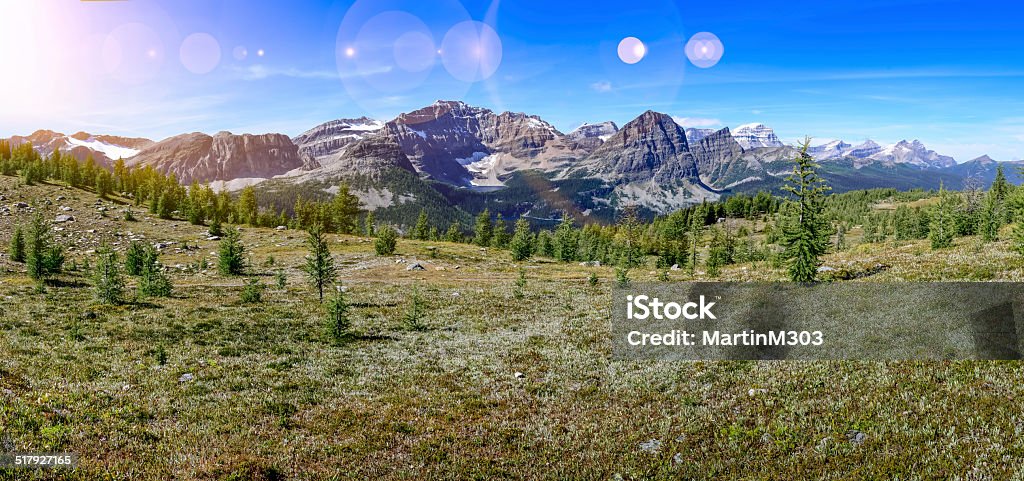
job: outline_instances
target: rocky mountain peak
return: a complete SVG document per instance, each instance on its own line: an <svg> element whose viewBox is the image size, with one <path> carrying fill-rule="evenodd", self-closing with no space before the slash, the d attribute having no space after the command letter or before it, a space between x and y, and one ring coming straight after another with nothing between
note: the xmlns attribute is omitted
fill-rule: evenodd
<svg viewBox="0 0 1024 481"><path fill-rule="evenodd" d="M733 137L737 140L744 149L764 147L782 147L783 143L778 138L773 130L769 127L761 123L752 123L739 126L732 132Z"/></svg>

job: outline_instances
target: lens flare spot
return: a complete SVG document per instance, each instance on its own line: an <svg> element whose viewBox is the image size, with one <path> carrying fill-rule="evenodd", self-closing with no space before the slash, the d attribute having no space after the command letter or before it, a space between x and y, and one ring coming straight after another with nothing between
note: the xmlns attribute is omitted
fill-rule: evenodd
<svg viewBox="0 0 1024 481"><path fill-rule="evenodd" d="M186 69L195 74L205 74L210 72L215 69L220 62L221 56L221 49L220 45L212 35L205 33L194 33L185 38L181 45L179 53L181 62Z"/></svg>
<svg viewBox="0 0 1024 481"><path fill-rule="evenodd" d="M635 37L627 37L622 39L618 45L617 52L621 61L628 64L636 64L644 58L647 52L647 48L642 41Z"/></svg>
<svg viewBox="0 0 1024 481"><path fill-rule="evenodd" d="M724 46L717 36L709 32L699 32L690 38L685 47L686 56L693 65L700 68L708 68L712 67L718 63L724 53Z"/></svg>
<svg viewBox="0 0 1024 481"><path fill-rule="evenodd" d="M443 63L447 71L455 78L467 82L474 82L484 80L492 76L498 68L501 62L503 54L502 42L496 31L490 26L484 23L476 21L465 21L454 26L447 32L442 42L441 54Z"/></svg>
<svg viewBox="0 0 1024 481"><path fill-rule="evenodd" d="M105 37L101 50L102 63L107 73L113 77L127 84L140 84L156 76L161 68L164 58L164 52L163 45L158 34L152 28L140 23L128 23L115 28Z"/></svg>
<svg viewBox="0 0 1024 481"><path fill-rule="evenodd" d="M241 61L246 59L248 55L248 51L246 47L242 46L236 46L233 50L233 57L237 60Z"/></svg>
<svg viewBox="0 0 1024 481"><path fill-rule="evenodd" d="M399 68L409 72L420 72L431 68L436 60L434 39L428 34L421 31L409 31L398 37L393 45L393 53L395 62Z"/></svg>
<svg viewBox="0 0 1024 481"><path fill-rule="evenodd" d="M265 52L264 49L258 49L256 54L257 54L258 57L263 57L265 56Z"/></svg>

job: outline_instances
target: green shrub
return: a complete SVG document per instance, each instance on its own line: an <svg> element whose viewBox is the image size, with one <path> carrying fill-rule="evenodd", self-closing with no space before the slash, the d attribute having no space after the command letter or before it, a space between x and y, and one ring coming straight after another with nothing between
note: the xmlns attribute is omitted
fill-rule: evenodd
<svg viewBox="0 0 1024 481"><path fill-rule="evenodd" d="M627 287L630 283L630 279L628 275L629 270L625 268L617 268L615 273L616 277L616 283L618 287Z"/></svg>
<svg viewBox="0 0 1024 481"><path fill-rule="evenodd" d="M379 229L374 245L375 251L377 256L389 256L394 254L397 246L397 233L395 229L388 225Z"/></svg>
<svg viewBox="0 0 1024 481"><path fill-rule="evenodd" d="M247 279L240 296L242 302L250 304L262 302L262 292L265 287L259 280L258 278L254 277Z"/></svg>

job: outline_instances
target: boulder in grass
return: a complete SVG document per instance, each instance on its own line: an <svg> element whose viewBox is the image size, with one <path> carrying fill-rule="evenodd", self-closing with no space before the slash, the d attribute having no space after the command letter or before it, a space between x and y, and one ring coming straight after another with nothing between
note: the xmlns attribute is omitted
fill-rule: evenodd
<svg viewBox="0 0 1024 481"><path fill-rule="evenodd" d="M74 222L75 218L71 215L63 214L64 215L59 215L55 217L54 223L61 223Z"/></svg>

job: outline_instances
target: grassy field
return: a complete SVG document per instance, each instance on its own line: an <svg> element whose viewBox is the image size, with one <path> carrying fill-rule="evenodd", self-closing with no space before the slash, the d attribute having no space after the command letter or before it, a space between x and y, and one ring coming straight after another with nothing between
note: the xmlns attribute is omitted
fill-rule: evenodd
<svg viewBox="0 0 1024 481"><path fill-rule="evenodd" d="M96 304L86 272L66 272L39 294L21 266L0 257L0 451L74 451L81 461L77 471L0 471L0 479L748 479L1024 479L1024 375L1018 362L709 362L671 363L610 361L609 311L614 269L538 260L517 264L504 252L457 244L400 241L395 257L375 257L370 239L330 235L330 242L352 310L356 339L339 347L328 340L323 311L298 268L305 253L302 232L244 228L242 234L251 262L267 287L261 304L242 304L238 298L245 279L219 276L214 269L216 242L206 240L205 229L180 221L159 221L137 211L137 222L125 222L109 201L110 215L102 217L91 194L56 186L17 187L17 179L0 176L1 205L29 201L50 219L63 212L76 216L56 233L78 266L102 240L123 249L130 237L169 244L160 260L172 268L175 296L110 307ZM1024 263L1002 243L984 245L969 237L945 252L931 252L925 241L864 245L828 257L825 264L856 272L886 266L868 280L1022 280ZM781 280L784 271L762 263L727 266L720 280ZM408 330L402 323L415 291L426 302L425 330ZM15 220L27 221L27 209L14 209L15 215L0 217L0 239L5 245ZM642 268L629 273L636 280L655 280L660 273ZM282 290L272 275L280 269L288 280ZM684 271L670 271L672 280L692 280ZM515 286L521 267L527 278L525 288ZM600 280L594 287L586 281L593 272ZM426 269L406 270L416 260Z"/></svg>

